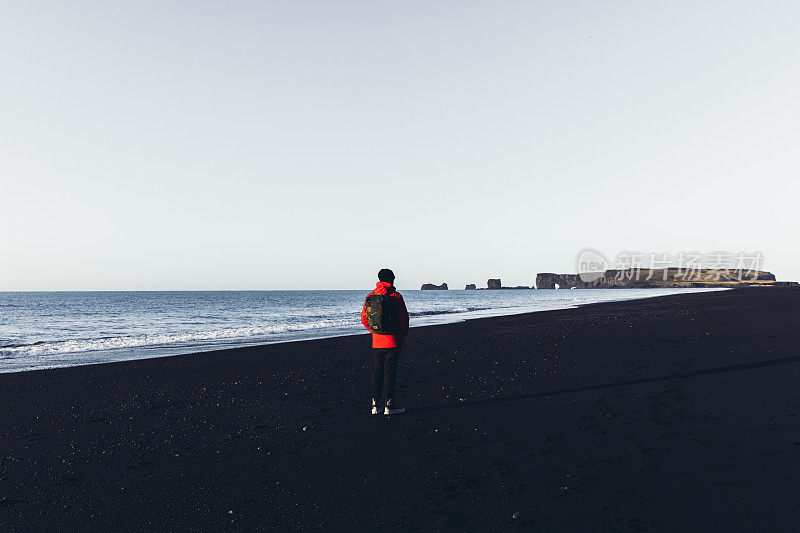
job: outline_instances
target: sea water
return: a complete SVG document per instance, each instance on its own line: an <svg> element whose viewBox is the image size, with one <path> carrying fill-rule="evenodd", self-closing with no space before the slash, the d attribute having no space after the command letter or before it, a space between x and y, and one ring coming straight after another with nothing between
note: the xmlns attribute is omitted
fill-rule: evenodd
<svg viewBox="0 0 800 533"><path fill-rule="evenodd" d="M366 333L360 322L360 313L367 290L305 291L89 292L0 292L0 373L155 357L261 344ZM411 327L459 321L476 318L574 307L583 304L634 299L670 294L704 291L709 289L615 289L575 290L540 290L402 291L411 317Z"/></svg>

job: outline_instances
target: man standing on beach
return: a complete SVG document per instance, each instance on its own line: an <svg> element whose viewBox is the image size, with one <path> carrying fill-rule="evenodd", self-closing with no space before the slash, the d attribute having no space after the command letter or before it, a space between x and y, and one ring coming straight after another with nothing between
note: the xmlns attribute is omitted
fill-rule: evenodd
<svg viewBox="0 0 800 533"><path fill-rule="evenodd" d="M409 316L403 299L393 285L395 276L391 269L381 269L378 273L378 280L375 290L366 297L361 316L362 323L372 334L372 343L374 363L372 385L372 414L378 414L382 396L386 401L383 413L387 415L404 413L405 409L396 404L394 397L398 360L406 336L409 330Z"/></svg>

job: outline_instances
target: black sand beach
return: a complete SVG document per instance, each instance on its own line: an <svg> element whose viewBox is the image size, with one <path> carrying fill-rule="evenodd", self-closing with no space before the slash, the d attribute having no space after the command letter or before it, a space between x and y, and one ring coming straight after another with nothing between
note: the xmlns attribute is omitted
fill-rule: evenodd
<svg viewBox="0 0 800 533"><path fill-rule="evenodd" d="M0 531L179 530L532 530L590 530L795 531L800 517L800 289L759 288L666 297L412 329L401 363L399 391L409 413L393 417L369 416L368 404L371 357L367 335L230 350L148 360L0 375Z"/></svg>

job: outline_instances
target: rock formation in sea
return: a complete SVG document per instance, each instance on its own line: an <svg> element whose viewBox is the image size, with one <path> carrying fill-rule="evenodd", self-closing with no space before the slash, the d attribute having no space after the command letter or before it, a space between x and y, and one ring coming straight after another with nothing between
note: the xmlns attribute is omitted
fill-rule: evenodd
<svg viewBox="0 0 800 533"><path fill-rule="evenodd" d="M476 290L477 288L475 284L468 284L465 286L465 290Z"/></svg>
<svg viewBox="0 0 800 533"><path fill-rule="evenodd" d="M430 283L426 283L421 286L421 290L448 290L448 288L447 283L442 283L441 285L437 285Z"/></svg>
<svg viewBox="0 0 800 533"><path fill-rule="evenodd" d="M506 290L513 289L530 289L533 287L523 286L518 286L508 287L502 286L501 279L489 279L487 282L487 290L497 290L502 289Z"/></svg>
<svg viewBox="0 0 800 533"><path fill-rule="evenodd" d="M557 286L562 289L579 288L677 288L710 287L767 286L773 285L782 286L792 285L796 282L777 282L775 276L771 272L700 269L690 270L676 268L652 269L608 270L587 275L569 274L539 273L536 277L536 289L553 289Z"/></svg>

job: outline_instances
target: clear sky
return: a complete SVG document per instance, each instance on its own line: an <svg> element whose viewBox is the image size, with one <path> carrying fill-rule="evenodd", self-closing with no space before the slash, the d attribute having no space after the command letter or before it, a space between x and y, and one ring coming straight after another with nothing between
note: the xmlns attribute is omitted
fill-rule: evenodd
<svg viewBox="0 0 800 533"><path fill-rule="evenodd" d="M589 245L611 256L623 250L676 253L687 250L760 251L779 279L800 280L798 194L800 130L800 5L796 1L520 2L414 1L38 2L1 0L0 17L0 290L367 288L381 266L395 269L398 288L418 288L422 282L448 282L453 289L501 276L505 285L532 284L537 272L574 272L576 252Z"/></svg>

